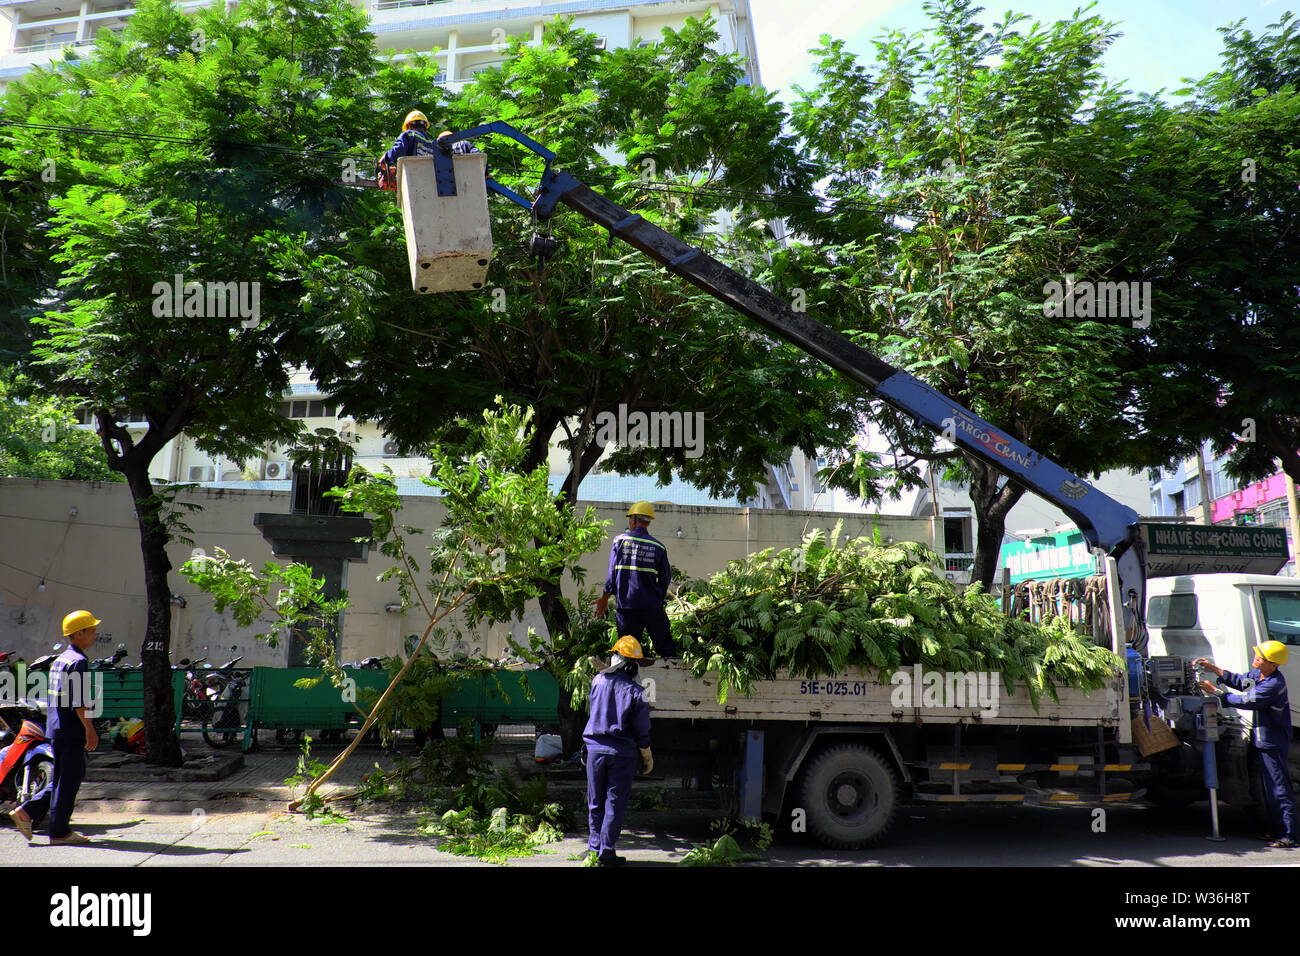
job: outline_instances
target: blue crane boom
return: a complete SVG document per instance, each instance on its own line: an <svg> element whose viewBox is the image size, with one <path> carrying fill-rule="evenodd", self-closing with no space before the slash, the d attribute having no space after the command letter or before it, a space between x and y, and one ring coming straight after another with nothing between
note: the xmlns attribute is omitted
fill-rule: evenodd
<svg viewBox="0 0 1300 956"><path fill-rule="evenodd" d="M545 223L561 202L676 274L750 318L770 332L841 372L899 411L943 435L959 447L1002 472L1061 509L1075 522L1090 545L1117 559L1126 623L1141 622L1145 608L1146 560L1137 513L907 373L884 362L838 332L797 311L774 294L705 253L597 193L566 172L552 167L556 155L507 123L495 121L440 139L448 149L453 142L486 134L499 134L514 140L546 160L536 199L530 201L489 179L488 187L527 209ZM449 155L434 157L439 167L439 191L456 188Z"/></svg>

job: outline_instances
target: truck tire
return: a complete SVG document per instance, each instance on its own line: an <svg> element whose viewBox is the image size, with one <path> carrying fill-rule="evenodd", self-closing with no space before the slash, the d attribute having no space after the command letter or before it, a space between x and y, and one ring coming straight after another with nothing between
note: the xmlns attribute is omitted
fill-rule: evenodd
<svg viewBox="0 0 1300 956"><path fill-rule="evenodd" d="M874 750L862 744L842 744L829 748L814 759L804 772L801 795L810 831L824 846L836 849L860 849L874 845L883 839L893 822L898 800L898 785L895 770Z"/></svg>

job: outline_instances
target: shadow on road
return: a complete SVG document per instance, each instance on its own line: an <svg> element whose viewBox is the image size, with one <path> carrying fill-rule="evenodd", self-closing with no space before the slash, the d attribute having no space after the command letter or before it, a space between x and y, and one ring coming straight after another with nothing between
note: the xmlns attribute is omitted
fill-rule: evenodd
<svg viewBox="0 0 1300 956"><path fill-rule="evenodd" d="M223 848L201 847L146 841L105 839L77 846L78 850L98 850L172 856L230 855L251 852L245 848ZM30 848L47 852L55 852L64 848L36 842L28 845Z"/></svg>

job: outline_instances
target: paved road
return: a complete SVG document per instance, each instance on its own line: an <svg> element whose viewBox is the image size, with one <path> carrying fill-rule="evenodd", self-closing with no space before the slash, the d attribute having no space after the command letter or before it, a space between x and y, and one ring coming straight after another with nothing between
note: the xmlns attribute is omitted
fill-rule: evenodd
<svg viewBox="0 0 1300 956"><path fill-rule="evenodd" d="M930 808L910 809L888 845L867 851L835 852L793 838L776 843L759 866L1074 866L1093 867L1156 866L1221 867L1300 864L1300 852L1269 849L1259 841L1234 835L1222 843L1207 842L1201 822L1184 816L1172 821L1140 809L1111 814L1107 834L1092 833L1087 811L1062 809L1011 811ZM0 831L0 864L30 866L259 866L306 865L478 867L491 865L438 851L435 841L417 834L418 813L374 810L339 823L314 822L279 809L240 810L195 815L171 812L143 816L136 812L106 811L78 814L78 826L96 842L84 847L29 846L15 830ZM645 866L672 866L695 844L708 839L710 816L698 810L632 814L621 848L631 862ZM584 839L572 837L546 847L549 853L513 861L519 867L579 866L569 858L585 849Z"/></svg>
<svg viewBox="0 0 1300 956"><path fill-rule="evenodd" d="M294 751L268 751L247 756L245 768L223 780L205 783L167 783L95 779L94 768L79 801L74 825L96 841L87 847L49 847L40 836L30 847L14 829L0 829L0 865L45 866L249 866L318 865L492 867L485 863L438 851L436 841L418 834L419 811L375 805L341 823L327 823L284 812L292 791L283 782L297 763ZM923 805L902 807L888 843L868 851L827 851L806 838L788 837L775 843L759 866L818 867L1054 866L1059 867L1220 867L1300 864L1300 851L1272 850L1253 837L1249 820L1227 807L1223 814L1224 842L1208 842L1208 809L1203 805L1173 814L1151 807L1109 807L1101 833L1091 809L1062 807L1030 808ZM692 846L710 839L709 824L716 816L698 796L669 791L667 810L631 812L621 847L629 860L643 867L674 866ZM585 844L585 831L546 848L550 852L513 861L519 867L573 867ZM340 773L340 787L354 783L383 757L361 750ZM572 778L552 783L552 793L579 807L585 785ZM521 752L503 755L506 761L520 760Z"/></svg>

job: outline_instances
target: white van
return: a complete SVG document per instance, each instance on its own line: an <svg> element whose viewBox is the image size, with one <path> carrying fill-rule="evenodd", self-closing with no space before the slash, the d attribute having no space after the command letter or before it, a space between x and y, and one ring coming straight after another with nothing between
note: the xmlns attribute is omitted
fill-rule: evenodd
<svg viewBox="0 0 1300 956"><path fill-rule="evenodd" d="M1281 668L1289 689L1293 728L1300 728L1300 579L1257 574L1222 573L1172 576L1148 579L1146 620L1149 636L1149 655L1179 655L1190 660L1205 656L1226 670L1243 674L1250 669L1254 646L1268 640L1277 640L1292 648L1288 663Z"/></svg>

